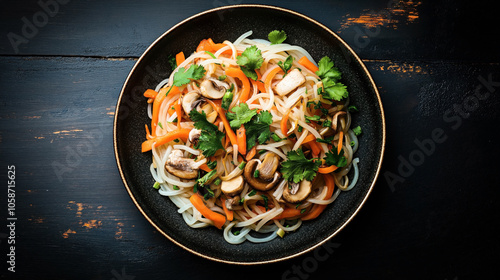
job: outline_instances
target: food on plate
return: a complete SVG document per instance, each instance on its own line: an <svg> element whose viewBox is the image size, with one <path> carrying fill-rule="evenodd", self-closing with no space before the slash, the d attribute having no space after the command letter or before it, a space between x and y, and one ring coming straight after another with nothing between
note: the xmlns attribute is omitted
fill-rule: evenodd
<svg viewBox="0 0 500 280"><path fill-rule="evenodd" d="M248 240L252 242L266 242L294 231L305 221L318 218L327 206L333 203L342 191L349 191L356 185L359 175L358 158L353 157L358 148L358 137L362 128L351 129L351 112L359 110L350 103L347 87L341 82L342 74L327 55L316 62L303 47L287 44L285 31L270 32L267 39L249 39L251 30L233 42L227 41L216 43L210 38L202 40L195 51L186 57L183 51L171 58L172 73L155 88L145 91L151 124L146 126L146 139L142 144L142 152L151 152L153 159L150 170L159 194L168 197L178 208L178 212L190 227L200 228L212 225L222 230L226 242L238 244Z"/></svg>

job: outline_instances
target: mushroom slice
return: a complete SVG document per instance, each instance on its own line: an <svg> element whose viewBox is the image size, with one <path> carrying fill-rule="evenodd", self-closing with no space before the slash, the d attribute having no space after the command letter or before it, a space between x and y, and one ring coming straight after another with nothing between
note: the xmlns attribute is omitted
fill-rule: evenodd
<svg viewBox="0 0 500 280"><path fill-rule="evenodd" d="M299 69L294 69L287 74L275 87L275 91L281 96L287 95L288 94L294 90L306 81L304 76L302 74Z"/></svg>
<svg viewBox="0 0 500 280"><path fill-rule="evenodd" d="M277 172L274 172L273 177L267 180L260 177L260 173L258 177L254 177L255 171L259 164L259 160L255 159L251 159L246 165L244 171L244 176L247 182L253 187L258 190L263 191L267 191L275 187L281 178L281 173Z"/></svg>
<svg viewBox="0 0 500 280"><path fill-rule="evenodd" d="M273 180L274 176L279 164L279 156L274 153L270 152L267 152L261 164L257 166L256 170L258 170L259 177L264 180L268 181Z"/></svg>
<svg viewBox="0 0 500 280"><path fill-rule="evenodd" d="M192 179L197 178L198 174L198 168L194 168L192 167L195 162L193 159L185 158L182 156L184 155L182 151L178 149L174 149L169 156L165 166L168 172L180 178L185 179Z"/></svg>
<svg viewBox="0 0 500 280"><path fill-rule="evenodd" d="M226 203L226 208L230 210L238 210L243 208L240 204L240 197L241 196L237 195L236 196L228 198L225 203Z"/></svg>
<svg viewBox="0 0 500 280"><path fill-rule="evenodd" d="M207 98L212 99L221 99L225 93L229 86L227 83L211 78L204 80L200 85L200 91L201 95Z"/></svg>
<svg viewBox="0 0 500 280"><path fill-rule="evenodd" d="M189 133L188 138L191 143L196 146L196 145L198 142L198 140L201 135L201 130L193 128Z"/></svg>
<svg viewBox="0 0 500 280"><path fill-rule="evenodd" d="M299 183L297 183L289 182L287 188L286 186L283 192L283 197L287 202L292 203L298 203L303 201L308 197L311 192L312 186L312 182L310 181L304 180Z"/></svg>
<svg viewBox="0 0 500 280"><path fill-rule="evenodd" d="M195 108L199 105L201 105L204 101L204 100L201 96L198 91L193 91L189 92L183 97L182 102L182 106L185 113L188 114Z"/></svg>
<svg viewBox="0 0 500 280"><path fill-rule="evenodd" d="M222 181L221 186L221 191L225 194L229 196L233 196L239 193L243 190L244 182L243 176L240 175L230 180L226 181Z"/></svg>

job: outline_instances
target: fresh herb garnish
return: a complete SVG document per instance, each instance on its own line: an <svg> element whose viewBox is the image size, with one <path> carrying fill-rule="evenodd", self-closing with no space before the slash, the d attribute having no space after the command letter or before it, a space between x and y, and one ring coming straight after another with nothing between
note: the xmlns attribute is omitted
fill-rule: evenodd
<svg viewBox="0 0 500 280"><path fill-rule="evenodd" d="M206 71L203 66L192 64L187 70L183 67L180 68L174 75L173 81L173 85L178 87L187 84L192 80L198 80L204 77Z"/></svg>
<svg viewBox="0 0 500 280"><path fill-rule="evenodd" d="M246 103L242 103L238 105L240 106L235 106L231 109L233 113L229 112L226 113L227 118L229 121L231 127L234 128L238 128L242 125L250 121L257 113L257 109L249 109L248 105Z"/></svg>
<svg viewBox="0 0 500 280"><path fill-rule="evenodd" d="M285 31L272 30L268 35L268 38L272 45L273 44L280 44L284 42L286 40L287 36L285 32Z"/></svg>
<svg viewBox="0 0 500 280"><path fill-rule="evenodd" d="M319 167L321 165L321 161L313 159L307 159L300 148L297 150L287 152L287 161L282 162L282 166L281 171L284 178L291 182L298 183L305 179L305 180L312 181L316 175Z"/></svg>
<svg viewBox="0 0 500 280"><path fill-rule="evenodd" d="M266 211L267 211L269 207L268 203L269 199L266 195L261 195L262 198L264 202L264 206Z"/></svg>
<svg viewBox="0 0 500 280"><path fill-rule="evenodd" d="M250 78L257 81L258 77L256 73L255 70L260 68L264 60L262 56L261 51L254 45L249 47L239 56L237 56L237 64L241 66L240 68L248 78Z"/></svg>
<svg viewBox="0 0 500 280"><path fill-rule="evenodd" d="M257 192L254 188L249 194L248 192L248 196L250 197L254 196Z"/></svg>
<svg viewBox="0 0 500 280"><path fill-rule="evenodd" d="M352 129L352 130L356 136L359 136L362 132L362 130L360 126L358 126Z"/></svg>
<svg viewBox="0 0 500 280"><path fill-rule="evenodd" d="M204 156L207 157L213 156L218 149L224 149L222 142L222 138L226 135L220 131L217 126L207 121L205 112L203 110L200 114L195 108L189 114L190 118L194 123L194 127L201 130L200 136L196 145L195 144L195 149L201 150Z"/></svg>
<svg viewBox="0 0 500 280"><path fill-rule="evenodd" d="M282 69L285 74L284 73L283 77L286 76L286 75L291 68L293 64L293 58L290 54L286 59L285 62L279 61L278 62L278 66Z"/></svg>
<svg viewBox="0 0 500 280"><path fill-rule="evenodd" d="M347 160L343 154L344 154L344 152L342 149L339 154L338 152L337 154L337 148L333 148L331 151L326 153L325 156L324 161L325 159L325 165L329 166L334 165L340 168L346 166L347 162Z"/></svg>
<svg viewBox="0 0 500 280"><path fill-rule="evenodd" d="M345 85L337 81L341 80L341 73L334 65L330 58L325 56L318 62L319 70L315 73L322 79L323 89L320 93L326 99L339 101L348 96L348 92Z"/></svg>
<svg viewBox="0 0 500 280"><path fill-rule="evenodd" d="M257 113L256 117L252 118L250 122L246 123L245 126L247 138L247 148L248 150L252 149L255 145L257 140L259 144L263 144L270 139L272 134L270 130L270 126L272 123L272 114L267 111L262 111Z"/></svg>

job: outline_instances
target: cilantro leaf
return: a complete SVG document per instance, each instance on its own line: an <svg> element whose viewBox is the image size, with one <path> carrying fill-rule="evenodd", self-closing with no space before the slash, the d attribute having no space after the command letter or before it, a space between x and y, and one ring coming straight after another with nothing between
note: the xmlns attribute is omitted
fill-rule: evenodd
<svg viewBox="0 0 500 280"><path fill-rule="evenodd" d="M322 80L323 85L323 89L320 93L326 99L339 101L344 98L348 97L347 87L338 81L340 80L342 75L338 68L334 67L334 63L332 62L330 58L325 56L318 62L319 70L315 72Z"/></svg>
<svg viewBox="0 0 500 280"><path fill-rule="evenodd" d="M327 87L325 85L324 91L322 94L324 98L332 100L333 99L337 101L339 101L343 99L344 98L348 97L348 93L347 88L344 84L340 83L334 83L334 84Z"/></svg>
<svg viewBox="0 0 500 280"><path fill-rule="evenodd" d="M264 60L262 56L261 52L254 44L253 46L246 48L244 52L239 56L237 56L237 63L246 76L254 80L257 80L257 75L254 70L260 68Z"/></svg>
<svg viewBox="0 0 500 280"><path fill-rule="evenodd" d="M298 149L299 150L289 151L287 154L287 160L281 163L281 171L284 178L291 182L298 183L303 180L312 181L316 175L319 167L321 165L321 161L313 159L308 160L305 157L302 150Z"/></svg>
<svg viewBox="0 0 500 280"><path fill-rule="evenodd" d="M183 67L179 68L178 72L174 73L174 78L173 85L178 87L187 84L192 80L197 80L203 78L204 75L206 71L203 66L199 65L194 65L193 63L187 70Z"/></svg>
<svg viewBox="0 0 500 280"><path fill-rule="evenodd" d="M339 80L341 77L341 73L338 68L334 67L334 64L329 57L325 56L319 61L318 65L319 69L316 73L321 79L329 78L335 81Z"/></svg>
<svg viewBox="0 0 500 280"><path fill-rule="evenodd" d="M290 55L289 55L284 62L280 61L278 61L278 66L282 69L285 74L284 76L286 76L286 75L291 68L293 64L293 57Z"/></svg>
<svg viewBox="0 0 500 280"><path fill-rule="evenodd" d="M195 108L189 114L190 118L194 123L194 127L201 130L200 136L197 143L194 148L201 150L204 156L207 157L213 156L219 149L224 149L222 143L222 139L225 134L218 130L217 126L207 121L205 112L203 110L200 114Z"/></svg>
<svg viewBox="0 0 500 280"><path fill-rule="evenodd" d="M262 111L257 114L256 118L245 124L246 133L247 137L247 149L249 150L254 147L257 140L261 144L263 144L271 138L270 124L272 124L272 114L267 111Z"/></svg>
<svg viewBox="0 0 500 280"><path fill-rule="evenodd" d="M347 165L347 160L344 155L343 157L344 152L343 150L339 151L341 152L337 154L337 149L335 148L325 154L325 163L327 166L334 165L340 168L341 167L343 167Z"/></svg>
<svg viewBox="0 0 500 280"><path fill-rule="evenodd" d="M272 30L268 35L268 38L272 45L273 44L280 44L284 42L286 40L287 36L285 32L285 31Z"/></svg>
<svg viewBox="0 0 500 280"><path fill-rule="evenodd" d="M359 126L356 127L351 130L355 133L356 136L359 136L362 132L361 127Z"/></svg>
<svg viewBox="0 0 500 280"><path fill-rule="evenodd" d="M242 103L237 106L233 107L232 110L234 113L228 112L226 113L227 119L229 120L231 128L238 128L242 125L250 121L257 113L257 109L250 110L247 104L246 103Z"/></svg>

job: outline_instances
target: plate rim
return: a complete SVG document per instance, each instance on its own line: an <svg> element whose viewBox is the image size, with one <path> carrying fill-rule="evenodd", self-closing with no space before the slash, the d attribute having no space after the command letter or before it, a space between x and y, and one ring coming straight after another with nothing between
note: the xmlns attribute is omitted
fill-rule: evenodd
<svg viewBox="0 0 500 280"><path fill-rule="evenodd" d="M366 66L363 62L350 46L336 33L321 23L301 13L288 9L272 5L254 4L238 4L209 9L193 15L183 20L171 27L150 44L147 49L143 52L130 71L121 89L117 102L113 124L113 143L115 159L120 175L122 181L130 197L135 205L146 219L155 229L172 242L182 248L196 255L210 260L228 264L251 265L275 263L294 258L311 251L323 245L344 229L358 213L361 209L370 195L379 176L385 152L386 138L386 128L385 115L379 91L371 75ZM125 90L131 77L135 70L146 55L157 43L179 26L195 18L202 16L206 14L224 10L234 9L235 8L259 8L275 10L291 14L302 18L314 24L323 29L337 39L353 56L358 63L362 68L370 82L371 86L375 92L380 111L382 134L380 153L377 168L370 186L362 201L346 221L335 231L319 242L304 250L287 256L269 260L245 262L243 261L233 261L206 255L190 248L182 244L170 236L157 225L153 221L145 212L139 204L133 194L125 178L118 154L117 137L117 129L118 115L122 98Z"/></svg>

